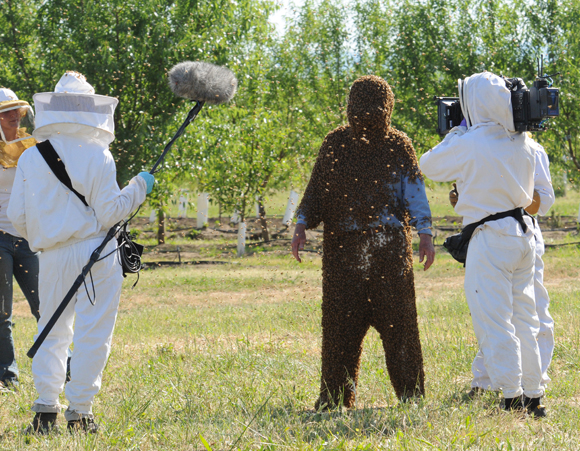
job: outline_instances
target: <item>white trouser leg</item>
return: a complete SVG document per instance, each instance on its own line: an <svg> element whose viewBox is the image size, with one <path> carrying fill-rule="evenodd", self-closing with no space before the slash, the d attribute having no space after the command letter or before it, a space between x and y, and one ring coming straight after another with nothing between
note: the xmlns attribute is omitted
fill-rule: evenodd
<svg viewBox="0 0 580 451"><path fill-rule="evenodd" d="M544 264L540 255L536 253L536 259L534 279L534 283L536 303L536 308L540 323L539 333L537 338L541 359L542 380L541 383L544 388L551 380L547 373L549 367L551 363L555 344L554 339L554 322L549 312L550 299L547 291L543 284L543 280Z"/></svg>
<svg viewBox="0 0 580 451"><path fill-rule="evenodd" d="M541 360L541 367L542 375L541 386L546 389L547 383L551 381L547 373L550 364L552 359L554 347L554 322L549 312L549 305L550 301L548 293L543 284L543 280L544 264L542 258L544 247L540 231L536 229L536 237L538 241L536 245L536 250L534 276L534 290L536 309L540 324L540 328L537 337ZM485 366L483 355L480 350L477 354L472 364L472 368L473 378L471 386L494 390L498 387L493 387Z"/></svg>
<svg viewBox="0 0 580 451"><path fill-rule="evenodd" d="M532 253L533 259L531 267L524 265L513 271L512 282L513 310L512 322L515 328L516 335L520 342L522 374L521 384L525 395L530 398L542 397L544 391L541 385L542 374L540 354L537 339L540 325L536 309L535 297L533 281L535 262L535 241L532 237Z"/></svg>
<svg viewBox="0 0 580 451"><path fill-rule="evenodd" d="M122 275L115 253L94 265L91 271L96 295L94 307L90 302L83 284L39 350L33 361L33 372L35 383L39 396L33 409L39 411L37 406L50 406L58 403L58 396L63 388L66 370L67 349L73 339L73 321L76 312L74 331L74 350L71 362L71 381L67 384L66 395L73 409L79 413L90 414L94 397L100 388L102 373L110 350L110 346L122 284ZM62 300L88 261L92 252L102 242L102 238L85 241L61 248L41 253L39 283L41 303L41 319L38 326L40 331ZM104 256L115 248L116 242L110 242L102 253ZM92 284L89 276L86 281L89 295L93 298Z"/></svg>
<svg viewBox="0 0 580 451"><path fill-rule="evenodd" d="M100 389L102 376L110 351L113 332L115 324L123 280L122 273L116 254L98 263L98 268L93 271L93 279L96 295L95 306L91 304L84 289L79 290L75 311L76 315L73 340L74 346L73 355L71 359L71 380L66 386L65 394L69 402L69 411L74 411L81 414L90 414L94 398ZM88 285L90 295L92 300L91 286ZM105 254L111 251L110 249L102 253Z"/></svg>
<svg viewBox="0 0 580 451"><path fill-rule="evenodd" d="M491 380L487 371L485 367L483 355L480 348L477 353L472 363L472 371L473 377L471 387L477 387L482 388L488 390L497 390L497 388L492 386Z"/></svg>
<svg viewBox="0 0 580 451"><path fill-rule="evenodd" d="M536 338L539 324L535 310L533 287L534 244L532 237L518 237L505 235L485 226L475 232L470 242L466 265L465 284L466 297L470 308L475 332L493 388L502 389L505 397L510 398L522 395L522 381L527 396L536 397L542 394L539 384L541 377L539 354ZM522 377L522 369L525 373Z"/></svg>
<svg viewBox="0 0 580 451"><path fill-rule="evenodd" d="M39 412L59 412L59 396L63 389L66 375L66 369L67 349L72 341L73 330L75 295L33 358L32 370L35 386L39 396L32 410ZM73 275L68 273L69 262L60 258L60 249L39 253L39 280L40 318L38 322L38 332L35 336L35 340L46 325L72 285L77 274Z"/></svg>

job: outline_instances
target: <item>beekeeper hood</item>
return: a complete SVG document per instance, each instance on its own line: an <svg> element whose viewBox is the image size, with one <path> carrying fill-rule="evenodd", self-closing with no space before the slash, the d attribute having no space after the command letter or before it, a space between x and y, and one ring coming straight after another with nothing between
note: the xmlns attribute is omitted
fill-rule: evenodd
<svg viewBox="0 0 580 451"><path fill-rule="evenodd" d="M504 79L489 72L482 72L484 73L475 74L462 80L458 79L458 88L461 107L467 123L468 128L481 126L498 125L502 126L508 134L515 133L515 128L514 124L510 90L506 87L506 83Z"/></svg>
<svg viewBox="0 0 580 451"><path fill-rule="evenodd" d="M34 125L34 116L33 111L29 104L25 101L19 100L15 93L9 89L5 88L0 88L0 164L5 167L12 167L16 166L18 159L24 150L29 147L34 146L36 142L31 135Z"/></svg>
<svg viewBox="0 0 580 451"><path fill-rule="evenodd" d="M117 99L108 96L96 95L93 87L88 83L83 75L77 72L67 71L61 78L57 84L54 92L37 93L33 96L36 113L36 128L33 135L39 141L48 139L52 136L57 134L78 135L79 138L95 140L107 146L114 140L114 111L118 103Z"/></svg>

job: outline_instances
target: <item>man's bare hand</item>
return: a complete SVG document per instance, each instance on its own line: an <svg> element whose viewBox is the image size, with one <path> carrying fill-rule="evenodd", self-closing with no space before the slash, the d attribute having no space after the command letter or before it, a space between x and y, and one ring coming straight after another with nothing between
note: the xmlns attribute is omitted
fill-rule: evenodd
<svg viewBox="0 0 580 451"><path fill-rule="evenodd" d="M428 270L433 263L435 258L435 250L434 246L432 242L432 236L427 234L419 234L420 241L419 246L419 255L420 259L419 262L422 263L425 258L424 271Z"/></svg>
<svg viewBox="0 0 580 451"><path fill-rule="evenodd" d="M458 201L458 193L456 183L453 183L453 188L449 193L449 200L452 207L454 208Z"/></svg>
<svg viewBox="0 0 580 451"><path fill-rule="evenodd" d="M541 201L541 199L539 193L535 190L534 189L532 203L527 207L525 209L529 214L534 215L538 213L540 207Z"/></svg>
<svg viewBox="0 0 580 451"><path fill-rule="evenodd" d="M306 233L305 235L306 226L303 224L297 224L295 228L292 240L292 253L296 260L301 263L301 259L299 255L299 250L303 250L306 240Z"/></svg>

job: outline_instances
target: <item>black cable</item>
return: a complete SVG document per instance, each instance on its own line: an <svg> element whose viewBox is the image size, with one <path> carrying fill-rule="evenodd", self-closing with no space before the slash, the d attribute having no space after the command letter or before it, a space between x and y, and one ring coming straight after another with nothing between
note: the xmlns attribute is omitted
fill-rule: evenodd
<svg viewBox="0 0 580 451"><path fill-rule="evenodd" d="M117 236L118 246L117 248L119 261L123 269L124 276L127 273L138 274L142 268L141 256L143 251L143 247L137 243L133 242L134 237L127 229L128 221L121 226Z"/></svg>

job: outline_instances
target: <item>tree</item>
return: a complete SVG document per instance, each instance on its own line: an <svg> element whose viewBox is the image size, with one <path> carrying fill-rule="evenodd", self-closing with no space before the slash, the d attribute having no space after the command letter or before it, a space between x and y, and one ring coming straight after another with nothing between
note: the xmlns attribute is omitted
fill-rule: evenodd
<svg viewBox="0 0 580 451"><path fill-rule="evenodd" d="M175 111L181 103L167 87L166 73L171 66L183 60L203 60L220 64L231 63L231 49L252 47L250 37L258 21L265 21L264 14L271 9L270 0L232 2L228 0L208 1L179 0L175 2L164 0L108 0L104 3L82 0L14 3L10 0L2 3L4 28L14 36L4 35L3 78L9 81L17 77L5 75L18 74L27 81L17 86L29 98L40 89L51 90L65 70L76 70L84 74L98 93L119 98L120 102L115 116L117 138L111 148L118 164L120 179L125 180L151 162L151 153L162 146L167 137L167 129L175 125ZM24 26L27 33L17 33Z"/></svg>
<svg viewBox="0 0 580 451"><path fill-rule="evenodd" d="M553 170L564 170L571 181L580 179L580 113L578 109L580 102L580 71L576 62L580 55L580 24L580 3L575 0L560 2L553 0L542 0L533 5L521 4L525 14L527 36L526 39L532 49L536 49L536 54L543 53L546 58L545 70L548 74L561 73L554 80L556 86L560 88L560 116L550 121L549 130L537 136L548 152ZM555 181L554 185L557 189L559 184Z"/></svg>

